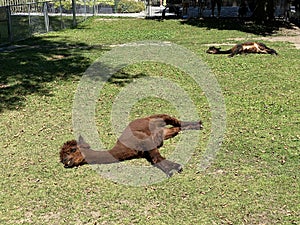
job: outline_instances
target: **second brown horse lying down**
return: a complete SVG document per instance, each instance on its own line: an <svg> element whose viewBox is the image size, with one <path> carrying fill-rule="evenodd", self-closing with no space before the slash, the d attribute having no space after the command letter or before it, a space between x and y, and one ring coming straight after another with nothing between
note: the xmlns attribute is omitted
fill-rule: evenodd
<svg viewBox="0 0 300 225"><path fill-rule="evenodd" d="M163 145L163 141L177 135L180 131L187 130L198 130L202 129L202 125L201 121L197 122L184 122L165 114L158 114L132 121L125 129L112 149L107 151L93 151L80 135L78 142L74 140L66 142L62 147L60 153L60 159L66 168L69 168L85 164L108 164L138 158L146 158L151 164L160 169L168 176L173 176L174 171L181 172L182 168L180 164L165 159L160 153L158 149Z"/></svg>
<svg viewBox="0 0 300 225"><path fill-rule="evenodd" d="M238 54L256 53L259 54L268 54L277 55L277 53L275 50L268 47L265 44L256 42L246 42L244 43L235 45L235 46L228 50L222 51L224 50L219 50L222 48L217 48L213 46L209 48L206 52L206 53L213 54L230 54L227 56L232 57Z"/></svg>

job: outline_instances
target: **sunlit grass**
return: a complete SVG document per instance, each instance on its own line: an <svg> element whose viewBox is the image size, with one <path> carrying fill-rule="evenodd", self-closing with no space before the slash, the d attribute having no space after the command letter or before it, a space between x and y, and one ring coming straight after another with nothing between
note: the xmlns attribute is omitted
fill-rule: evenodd
<svg viewBox="0 0 300 225"><path fill-rule="evenodd" d="M112 19L94 18L82 23L78 29L66 30L38 36L25 42L29 47L10 52L0 52L0 112L1 160L0 167L1 173L0 218L1 224L217 224L299 224L299 147L299 116L300 112L299 99L299 64L300 52L287 43L278 42L266 43L279 52L279 56L263 55L245 55L229 58L224 55L206 55L207 44L216 43L222 44L233 38L259 38L260 36L236 30L207 29L206 27L184 24L176 20L159 21L136 19ZM188 75L174 67L157 62L145 62L128 66L113 77L112 81L106 83L101 92L97 103L96 120L100 138L107 147L112 147L117 138L111 127L111 109L113 101L123 88L143 74L143 77L162 77L174 81L186 91L196 105L199 116L204 122L205 128L200 134L200 141L191 159L182 173L160 183L143 187L131 187L115 183L98 175L92 168L85 166L75 169L66 169L59 163L58 154L60 146L66 141L73 138L72 117L72 106L77 86L84 71L99 57L116 45L139 40L157 40L175 42L193 51L211 68L221 87L226 104L227 122L226 137L219 153L210 168L203 173L199 173L199 162L206 147L211 129L210 109L204 94ZM155 113L167 113L177 116L178 112L170 103L158 98L149 98L136 103L130 112L130 119ZM172 152L178 138L167 142L161 152L167 155ZM138 165L147 165L145 160L132 162Z"/></svg>

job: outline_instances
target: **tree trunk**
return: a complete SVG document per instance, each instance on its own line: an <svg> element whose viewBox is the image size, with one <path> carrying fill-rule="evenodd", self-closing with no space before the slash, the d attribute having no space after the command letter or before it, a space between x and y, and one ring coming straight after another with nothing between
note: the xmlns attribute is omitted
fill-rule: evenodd
<svg viewBox="0 0 300 225"><path fill-rule="evenodd" d="M261 23L265 21L266 19L266 4L267 0L257 0L255 4L255 8L253 13L253 17L257 22Z"/></svg>
<svg viewBox="0 0 300 225"><path fill-rule="evenodd" d="M267 20L269 21L273 21L275 18L275 7L274 0L267 0L266 11Z"/></svg>
<svg viewBox="0 0 300 225"><path fill-rule="evenodd" d="M274 14L275 10L274 5L274 0L257 0L255 3L255 8L253 12L253 17L256 21L257 22L262 23L268 21L272 21L274 18Z"/></svg>

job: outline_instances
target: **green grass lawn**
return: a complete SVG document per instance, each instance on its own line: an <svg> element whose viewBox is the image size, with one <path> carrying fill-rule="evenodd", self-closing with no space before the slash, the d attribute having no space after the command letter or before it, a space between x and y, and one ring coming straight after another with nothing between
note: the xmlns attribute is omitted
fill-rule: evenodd
<svg viewBox="0 0 300 225"><path fill-rule="evenodd" d="M299 98L300 52L287 42L263 42L278 51L279 56L263 55L245 55L229 58L224 55L209 55L205 53L208 44L235 43L234 39L256 40L262 37L251 29L237 29L200 23L185 23L179 20L167 20L163 21L136 19L96 18L81 23L78 28L40 35L21 43L29 46L10 52L0 52L0 145L1 153L0 224L271 224L300 224L300 177L299 148L300 109ZM227 127L224 142L213 163L205 172L199 172L199 164L212 131L210 108L204 93L187 74L175 67L158 62L144 62L125 67L106 83L99 95L96 110L96 121L102 142L108 147L112 147L117 138L112 129L110 120L113 101L123 88L142 77L160 77L169 79L184 89L196 105L197 112L206 127L200 133L200 140L190 160L184 167L183 172L159 183L141 187L127 186L102 177L89 166L66 170L59 161L58 152L64 142L73 138L72 111L74 96L83 73L95 60L119 44L144 40L169 41L182 46L192 51L211 68L219 83L226 103ZM136 103L130 112L130 119L156 113L165 113L178 116L178 112L170 103L158 98L147 98ZM179 138L167 141L161 151L164 156L171 154ZM149 165L142 159L124 163L138 165Z"/></svg>

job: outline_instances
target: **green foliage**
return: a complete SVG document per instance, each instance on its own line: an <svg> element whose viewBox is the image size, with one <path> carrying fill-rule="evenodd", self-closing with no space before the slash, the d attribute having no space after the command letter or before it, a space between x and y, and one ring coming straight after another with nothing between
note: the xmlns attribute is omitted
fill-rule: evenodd
<svg viewBox="0 0 300 225"><path fill-rule="evenodd" d="M54 4L55 8L59 8L62 7L63 9L70 10L72 7L72 0L63 0L59 1L55 1Z"/></svg>
<svg viewBox="0 0 300 225"><path fill-rule="evenodd" d="M118 3L117 7L117 11L120 13L135 13L140 12L144 10L145 10L145 5L144 3L140 1L128 0L120 0Z"/></svg>
<svg viewBox="0 0 300 225"><path fill-rule="evenodd" d="M84 5L92 7L92 6L97 5L108 5L112 6L116 3L115 2L114 0L89 0L83 1L85 0L83 0L76 1L76 4L79 5ZM70 10L72 7L72 0L62 0L61 2L61 6L65 9ZM60 3L59 1L55 1L54 4L56 8L58 8L60 7Z"/></svg>

